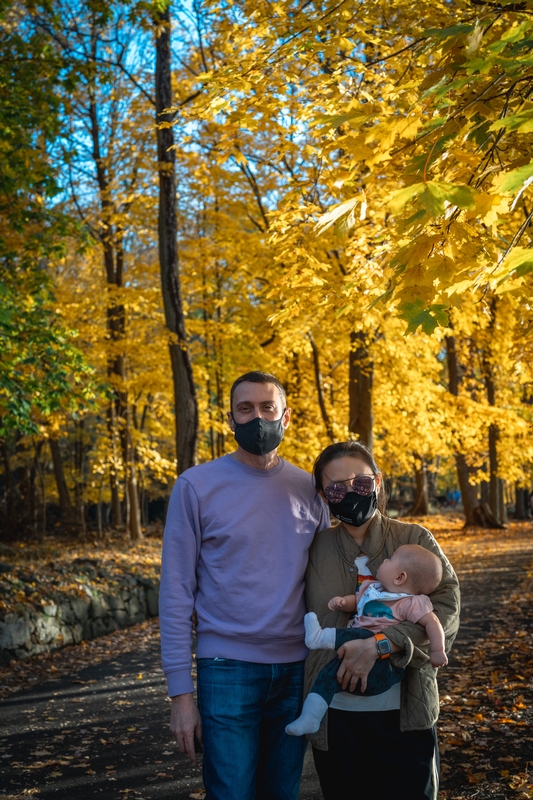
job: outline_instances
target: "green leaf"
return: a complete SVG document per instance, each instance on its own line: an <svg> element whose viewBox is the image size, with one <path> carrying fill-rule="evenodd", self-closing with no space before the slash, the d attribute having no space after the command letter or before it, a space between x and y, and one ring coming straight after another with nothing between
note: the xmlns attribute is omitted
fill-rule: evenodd
<svg viewBox="0 0 533 800"><path fill-rule="evenodd" d="M395 191L391 195L389 201L389 206L391 207L392 211L396 213L402 209L408 201L423 191L425 187L425 183L416 183Z"/></svg>
<svg viewBox="0 0 533 800"><path fill-rule="evenodd" d="M501 192L515 192L522 187L525 181L533 176L533 161L528 164L506 173L505 177L499 188Z"/></svg>
<svg viewBox="0 0 533 800"><path fill-rule="evenodd" d="M475 25L463 24L459 24L445 29L435 28L427 29L422 33L422 37L427 38L435 38L439 40L443 40L454 36L467 34L472 32L475 28Z"/></svg>
<svg viewBox="0 0 533 800"><path fill-rule="evenodd" d="M525 103L521 111L516 114L511 115L502 119L496 120L488 129L492 131L497 131L504 127L508 131L515 131L528 132L533 131L533 105L530 101Z"/></svg>
<svg viewBox="0 0 533 800"><path fill-rule="evenodd" d="M509 277L521 277L533 271L533 249L519 247L515 247L506 258L501 266L505 270L505 274L498 282L498 286L504 283Z"/></svg>
<svg viewBox="0 0 533 800"><path fill-rule="evenodd" d="M418 298L411 302L404 302L399 307L401 317L409 323L405 331L405 335L416 332L420 326L426 334L431 335L439 325L444 327L449 324L448 316L445 305L433 304L428 307L426 307L422 299Z"/></svg>

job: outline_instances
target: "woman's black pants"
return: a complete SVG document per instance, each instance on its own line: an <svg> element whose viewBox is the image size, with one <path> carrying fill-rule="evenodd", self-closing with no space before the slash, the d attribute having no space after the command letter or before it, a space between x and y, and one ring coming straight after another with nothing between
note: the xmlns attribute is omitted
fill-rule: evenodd
<svg viewBox="0 0 533 800"><path fill-rule="evenodd" d="M329 708L328 713L328 751L313 750L315 765L319 778L324 800L338 800L342 797L358 796L359 792L375 800L437 800L438 792L439 758L435 726L427 730L400 732L400 710L369 712L349 712ZM352 786L353 792L346 790Z"/></svg>

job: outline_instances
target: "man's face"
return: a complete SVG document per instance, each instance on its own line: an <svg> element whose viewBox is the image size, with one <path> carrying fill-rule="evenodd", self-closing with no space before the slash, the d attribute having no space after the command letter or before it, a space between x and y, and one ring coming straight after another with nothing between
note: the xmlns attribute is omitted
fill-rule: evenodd
<svg viewBox="0 0 533 800"><path fill-rule="evenodd" d="M228 412L228 418L231 429L235 430L235 423L244 424L257 417L270 421L279 420L284 410L283 400L277 387L270 383L259 383L244 381L237 386L234 393L232 413L233 417ZM290 409L286 409L283 418L283 427L287 429L290 419Z"/></svg>

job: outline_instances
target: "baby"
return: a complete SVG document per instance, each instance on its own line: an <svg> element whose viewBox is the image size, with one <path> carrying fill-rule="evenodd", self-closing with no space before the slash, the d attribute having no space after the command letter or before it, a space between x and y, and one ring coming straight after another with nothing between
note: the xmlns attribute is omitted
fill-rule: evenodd
<svg viewBox="0 0 533 800"><path fill-rule="evenodd" d="M356 613L347 629L321 628L315 613L307 613L304 620L306 634L305 643L309 649L327 649L336 650L348 641L380 634L379 639L384 639L382 632L390 626L407 620L424 626L430 643L430 662L433 667L445 666L448 662L446 654L444 632L427 595L435 591L442 578L442 563L434 553L418 545L402 545L377 570L377 580L364 580L357 594L332 598L327 605L329 609ZM337 679L339 660L333 659L321 670L304 704L300 717L286 727L286 733L296 736L316 732L335 693L343 690ZM356 687L352 693L368 696L382 693L402 679L404 670L393 666L387 656L380 656L369 674L365 693Z"/></svg>

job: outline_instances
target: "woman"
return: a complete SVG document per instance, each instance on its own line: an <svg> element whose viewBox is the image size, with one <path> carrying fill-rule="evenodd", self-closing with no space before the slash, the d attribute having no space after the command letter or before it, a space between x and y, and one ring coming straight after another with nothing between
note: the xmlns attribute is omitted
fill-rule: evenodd
<svg viewBox="0 0 533 800"><path fill-rule="evenodd" d="M377 658L391 658L392 663L406 669L403 680L382 694L371 697L357 696L345 691L336 694L318 733L310 737L316 766L325 800L336 800L345 794L348 786L371 793L373 800L436 800L438 793L438 754L435 725L439 709L436 671L429 663L427 638L423 627L403 621L385 630L385 635L348 642L337 651L340 662L338 677L344 689L365 688L367 677ZM328 609L328 600L337 595L355 594L363 576L375 576L379 565L403 544L418 544L437 554L443 563L443 579L431 597L434 610L444 629L448 651L459 627L459 584L453 569L432 535L420 525L408 524L382 516L385 500L381 474L370 452L359 442L350 441L330 445L317 458L314 469L316 488L328 504L332 515L342 523L317 534L312 545L306 579L307 609L316 613L322 627L347 627L349 616L345 611ZM315 650L310 652L306 667L306 693L310 689L320 669L336 654L332 651Z"/></svg>

